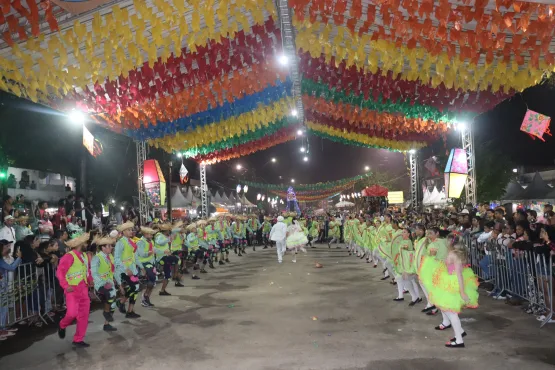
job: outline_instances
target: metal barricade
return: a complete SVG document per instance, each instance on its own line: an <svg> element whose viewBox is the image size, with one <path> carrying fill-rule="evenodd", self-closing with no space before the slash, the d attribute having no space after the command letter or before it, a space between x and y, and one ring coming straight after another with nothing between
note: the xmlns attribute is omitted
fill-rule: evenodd
<svg viewBox="0 0 555 370"><path fill-rule="evenodd" d="M55 276L55 269L53 265L47 264L43 267L37 267L33 262L19 265L15 271L7 273L0 282L0 329L4 328L23 321L41 321L46 324L54 321L51 316L54 309L64 301L59 299L63 294Z"/></svg>
<svg viewBox="0 0 555 370"><path fill-rule="evenodd" d="M509 248L510 243L502 239L480 243L474 238L466 236L465 241L470 265L476 275L483 281L493 285L492 296L496 298L506 294L519 298L529 303L528 309L530 313L544 316L539 326L542 327L551 320L553 305L553 265L550 257L535 250L518 250Z"/></svg>

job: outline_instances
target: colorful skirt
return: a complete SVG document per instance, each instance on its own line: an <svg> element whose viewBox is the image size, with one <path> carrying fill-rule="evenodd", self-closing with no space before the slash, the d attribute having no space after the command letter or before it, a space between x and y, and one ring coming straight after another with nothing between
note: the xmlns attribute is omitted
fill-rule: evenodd
<svg viewBox="0 0 555 370"><path fill-rule="evenodd" d="M460 288L457 273L449 274L447 266L443 261L439 261L433 257L424 257L418 273L420 281L429 294L429 302L441 310L458 313L464 308L477 308L479 295L478 290L478 281L472 270L466 266L462 273L464 284L464 290L470 301L465 302L460 295Z"/></svg>
<svg viewBox="0 0 555 370"><path fill-rule="evenodd" d="M308 242L308 240L306 236L303 232L296 232L287 237L286 242L286 246L289 250L290 249L301 247L304 247Z"/></svg>

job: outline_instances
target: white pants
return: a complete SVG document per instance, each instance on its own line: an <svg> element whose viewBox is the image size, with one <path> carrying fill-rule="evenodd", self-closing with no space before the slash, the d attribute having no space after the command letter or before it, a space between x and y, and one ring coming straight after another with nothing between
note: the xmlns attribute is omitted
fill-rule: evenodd
<svg viewBox="0 0 555 370"><path fill-rule="evenodd" d="M426 298L427 304L426 303L426 308L432 307L432 305L429 301L428 294L425 288L421 282L419 282L420 287L424 294Z"/></svg>
<svg viewBox="0 0 555 370"><path fill-rule="evenodd" d="M420 294L417 281L416 280L416 275L414 274L408 274L406 279L402 279L404 288L409 291L410 294L413 302L417 299L420 298Z"/></svg>
<svg viewBox="0 0 555 370"><path fill-rule="evenodd" d="M281 263L286 250L286 241L284 240L280 241L276 241L276 247L278 258L278 262L280 262Z"/></svg>
<svg viewBox="0 0 555 370"><path fill-rule="evenodd" d="M459 343L463 343L463 340L462 335L464 331L461 324L458 314L453 312L447 312L441 311L443 319L442 325L445 326L452 325L455 335L456 343L461 344Z"/></svg>

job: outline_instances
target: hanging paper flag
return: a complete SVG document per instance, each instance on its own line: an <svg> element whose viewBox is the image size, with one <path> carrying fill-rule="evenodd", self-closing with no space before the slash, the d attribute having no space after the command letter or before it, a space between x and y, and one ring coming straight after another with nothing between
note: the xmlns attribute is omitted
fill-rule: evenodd
<svg viewBox="0 0 555 370"><path fill-rule="evenodd" d="M466 181L468 174L468 166L465 149L456 148L451 150L445 170L445 186L448 192L447 195L448 198L459 198Z"/></svg>
<svg viewBox="0 0 555 370"><path fill-rule="evenodd" d="M435 158L436 157L430 157L425 163L425 167L431 174L431 176L439 176L440 174L439 170L437 168L437 162Z"/></svg>
<svg viewBox="0 0 555 370"><path fill-rule="evenodd" d="M520 130L525 132L529 134L533 139L536 137L543 141L545 141L542 136L545 134L551 135L549 128L551 118L550 117L536 112L528 109L524 117Z"/></svg>
<svg viewBox="0 0 555 370"><path fill-rule="evenodd" d="M182 162L179 172L180 180L182 184L186 184L184 183L188 182L188 171Z"/></svg>

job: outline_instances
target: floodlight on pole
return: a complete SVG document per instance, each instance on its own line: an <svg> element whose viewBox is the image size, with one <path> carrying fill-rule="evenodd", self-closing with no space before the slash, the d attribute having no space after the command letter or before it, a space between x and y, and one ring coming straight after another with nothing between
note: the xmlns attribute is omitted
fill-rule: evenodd
<svg viewBox="0 0 555 370"><path fill-rule="evenodd" d="M299 129L298 131L297 129L297 134L298 136L302 136L303 134L303 130Z"/></svg>
<svg viewBox="0 0 555 370"><path fill-rule="evenodd" d="M278 59L279 64L283 66L287 66L289 62L289 58L285 55L283 54L279 56Z"/></svg>
<svg viewBox="0 0 555 370"><path fill-rule="evenodd" d="M242 169L242 165L241 164L237 164L236 167L237 170L241 170Z"/></svg>
<svg viewBox="0 0 555 370"><path fill-rule="evenodd" d="M73 123L78 124L83 124L85 120L85 116L84 115L81 111L74 109L68 114L68 116L69 120Z"/></svg>
<svg viewBox="0 0 555 370"><path fill-rule="evenodd" d="M298 111L296 109L292 109L291 114L293 117L297 117L298 115Z"/></svg>

